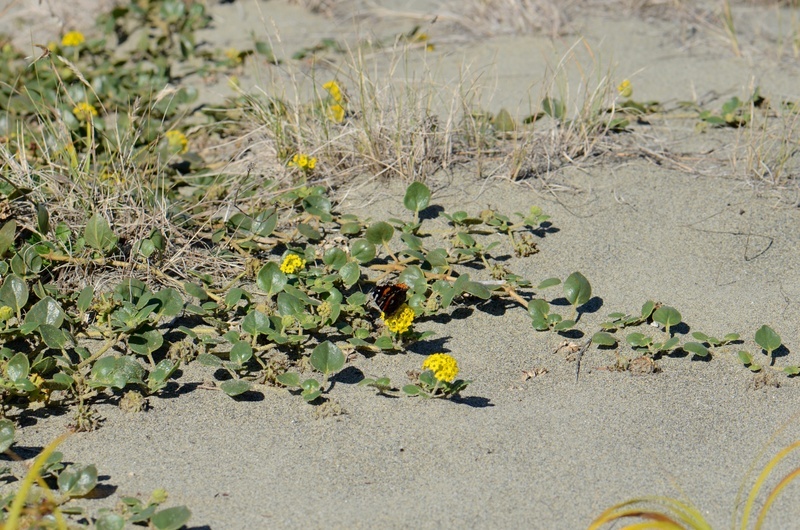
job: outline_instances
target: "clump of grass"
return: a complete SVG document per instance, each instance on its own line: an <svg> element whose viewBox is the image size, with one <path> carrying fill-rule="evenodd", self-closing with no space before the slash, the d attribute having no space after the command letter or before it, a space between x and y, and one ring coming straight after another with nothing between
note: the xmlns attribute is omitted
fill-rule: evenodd
<svg viewBox="0 0 800 530"><path fill-rule="evenodd" d="M664 528L704 530L710 530L711 526L696 507L689 502L669 497L647 496L633 499L615 505L607 509L590 523L589 530L595 530L629 519L652 521L645 523L636 523L622 527L627 529L642 528ZM739 517L740 498L750 471L745 478L736 501L737 508L733 515L731 528L748 529L752 516L756 517L754 528L759 529L763 528L771 508L781 494L800 474L800 467L793 468L779 480L763 499L761 506L756 515L755 506L763 487L777 466L783 462L791 453L800 447L800 440L789 445L777 453L762 469L750 490Z"/></svg>

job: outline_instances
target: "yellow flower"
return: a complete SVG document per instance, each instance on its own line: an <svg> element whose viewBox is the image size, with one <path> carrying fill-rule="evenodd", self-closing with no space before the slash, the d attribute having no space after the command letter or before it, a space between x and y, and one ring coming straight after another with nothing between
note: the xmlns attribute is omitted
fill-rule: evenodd
<svg viewBox="0 0 800 530"><path fill-rule="evenodd" d="M14 309L9 306L4 306L0 307L0 322L4 322L11 318L14 314Z"/></svg>
<svg viewBox="0 0 800 530"><path fill-rule="evenodd" d="M71 110L77 119L81 122L87 122L91 120L91 118L98 115L98 113L94 106L86 102L80 102Z"/></svg>
<svg viewBox="0 0 800 530"><path fill-rule="evenodd" d="M323 84L323 88L329 92L331 98L336 102L340 103L344 100L339 86L336 81L333 80Z"/></svg>
<svg viewBox="0 0 800 530"><path fill-rule="evenodd" d="M345 110L342 105L337 103L338 104L331 105L327 107L327 117L336 123L341 123L344 119L345 114Z"/></svg>
<svg viewBox="0 0 800 530"><path fill-rule="evenodd" d="M429 356L423 363L423 369L432 371L434 375L439 381L448 382L453 382L459 371L457 361L450 355L443 353L437 353Z"/></svg>
<svg viewBox="0 0 800 530"><path fill-rule="evenodd" d="M45 381L39 374L34 373L30 374L28 379L36 386L36 390L31 392L30 396L33 401L38 402L47 402L50 396L51 390L42 388Z"/></svg>
<svg viewBox="0 0 800 530"><path fill-rule="evenodd" d="M415 314L413 310L406 304L402 304L395 312L388 316L381 312L381 317L384 321L387 327L392 333L401 334L406 332L410 327L413 321Z"/></svg>
<svg viewBox="0 0 800 530"><path fill-rule="evenodd" d="M82 45L85 41L85 37L81 32L77 31L70 31L65 34L62 38L61 45L65 47L72 47Z"/></svg>
<svg viewBox="0 0 800 530"><path fill-rule="evenodd" d="M179 154L185 154L188 150L188 140L182 132L176 130L173 130L166 132L165 137L167 141L169 150L174 153Z"/></svg>
<svg viewBox="0 0 800 530"><path fill-rule="evenodd" d="M317 160L315 157L309 157L308 155L299 153L294 155L291 163L289 164L307 172L311 171L315 168Z"/></svg>
<svg viewBox="0 0 800 530"><path fill-rule="evenodd" d="M284 259L280 266L280 270L284 273L288 274L292 274L296 272L305 267L306 261L295 254L288 254Z"/></svg>
<svg viewBox="0 0 800 530"><path fill-rule="evenodd" d="M617 90L620 96L624 98L629 98L632 96L633 90L631 83L627 78L618 85Z"/></svg>
<svg viewBox="0 0 800 530"><path fill-rule="evenodd" d="M242 62L241 52L235 48L227 48L224 53L228 60L234 64L238 64Z"/></svg>

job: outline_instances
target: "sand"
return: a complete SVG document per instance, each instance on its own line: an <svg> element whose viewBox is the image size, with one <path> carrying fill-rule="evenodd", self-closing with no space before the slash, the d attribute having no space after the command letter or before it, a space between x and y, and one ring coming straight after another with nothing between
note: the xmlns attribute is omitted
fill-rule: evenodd
<svg viewBox="0 0 800 530"><path fill-rule="evenodd" d="M615 351L590 348L583 358L580 380L575 381L575 366L558 347L563 336L533 331L525 310L512 302L459 303L448 317L419 323L418 327L436 334L401 354L355 358L338 378L332 394L348 414L318 419L311 406L284 390L264 387L239 400L197 386L213 372L196 364L185 367L176 392L151 400L151 411L126 415L113 404L98 405L106 420L98 431L73 435L61 447L66 460L94 464L115 492L101 503L113 504L118 495L145 494L160 486L170 491L170 503L187 505L193 511L192 528L582 528L612 504L643 495L668 495L691 500L714 527L729 526L740 486L752 463L762 467L770 456L799 437L800 388L796 380L777 374L764 385L735 359L739 348L757 352L752 335L765 322L780 334L788 351L775 366L799 364L800 308L800 213L789 196L733 176L724 159L693 173L640 157L563 168L548 178L549 189L536 179L519 183L462 172L430 177L434 205L475 214L488 206L509 214L538 204L550 215L554 230L537 240L540 252L527 258L508 257L507 267L534 283L580 271L590 280L596 300L578 327L591 333L612 311L635 313L647 299L678 308L686 325L680 332L741 333L744 343L720 348L710 361L668 356L657 360L661 372L639 376L605 369L615 362ZM480 41L445 40L425 62L436 63L444 86L461 64L496 78L496 87L481 94L491 111L506 107L523 116L529 100L538 98L543 72L581 37L617 78L631 77L643 99L681 100L712 91L741 96L755 83L774 96L797 98L797 62L777 55L777 44L764 36L774 29L775 9L742 9L748 28L767 28L742 34L745 57L736 59L719 35L692 23L587 14L562 38L500 36ZM246 19L255 32L275 38L278 26L286 52L352 26L274 2L241 1L215 7L218 45L237 45ZM354 384L363 377L389 376L397 385L431 353L447 350L458 359L462 377L474 380L457 401L384 398ZM349 193L340 210L375 218L404 215L401 181L373 181ZM66 428L69 414L38 418L19 430L17 446L26 457ZM738 132L703 135L686 128L672 130L668 140L700 158L708 145L742 139ZM795 485L772 507L767 528L791 528L800 516L800 491ZM252 73L253 83L267 85L264 69ZM522 372L545 367L545 374L525 380ZM558 298L557 289L525 293ZM487 271L472 270L474 279L488 279ZM397 11L420 7L395 1ZM587 53L581 40L575 53Z"/></svg>

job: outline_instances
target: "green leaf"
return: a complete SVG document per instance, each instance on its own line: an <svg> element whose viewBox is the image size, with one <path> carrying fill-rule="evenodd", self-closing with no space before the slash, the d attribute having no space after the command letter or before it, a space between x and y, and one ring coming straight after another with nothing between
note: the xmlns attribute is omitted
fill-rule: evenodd
<svg viewBox="0 0 800 530"><path fill-rule="evenodd" d="M384 335L377 338L375 341L374 345L382 350L390 350L394 349L394 345L391 337Z"/></svg>
<svg viewBox="0 0 800 530"><path fill-rule="evenodd" d="M251 310L242 320L241 326L243 331L253 336L260 334L265 334L270 331L270 322L267 316L263 313L257 310Z"/></svg>
<svg viewBox="0 0 800 530"><path fill-rule="evenodd" d="M108 252L116 246L117 239L110 227L108 223L103 217L96 213L90 219L87 223L83 235L87 246L104 252Z"/></svg>
<svg viewBox="0 0 800 530"><path fill-rule="evenodd" d="M796 366L788 366L783 369L783 370L787 375L791 376L795 376L799 374L800 374L800 367Z"/></svg>
<svg viewBox="0 0 800 530"><path fill-rule="evenodd" d="M737 354L741 362L745 365L750 365L752 362L752 356L749 352L745 351L739 351Z"/></svg>
<svg viewBox="0 0 800 530"><path fill-rule="evenodd" d="M634 332L626 336L626 340L631 346L636 347L646 347L652 343L652 339L642 333Z"/></svg>
<svg viewBox="0 0 800 530"><path fill-rule="evenodd" d="M229 354L230 360L238 365L243 365L252 358L253 354L252 348L248 342L244 341L240 341L233 346Z"/></svg>
<svg viewBox="0 0 800 530"><path fill-rule="evenodd" d="M140 355L146 356L151 354L160 348L163 344L163 334L156 329L149 325L143 327L135 333L131 334L128 340L128 347L134 352Z"/></svg>
<svg viewBox="0 0 800 530"><path fill-rule="evenodd" d="M322 238L322 234L316 229L309 224L305 223L301 223L297 225L298 232L310 241L317 241Z"/></svg>
<svg viewBox="0 0 800 530"><path fill-rule="evenodd" d="M87 311L91 306L93 300L94 290L91 285L87 285L80 293L77 300L77 306L80 312L83 313Z"/></svg>
<svg viewBox="0 0 800 530"><path fill-rule="evenodd" d="M682 347L683 349L696 355L700 357L704 357L708 356L709 352L707 348L703 344L696 342L686 342Z"/></svg>
<svg viewBox="0 0 800 530"><path fill-rule="evenodd" d="M223 382L219 384L219 388L225 393L229 396L233 397L239 395L248 391L251 387L250 383L247 381L239 379L231 379Z"/></svg>
<svg viewBox="0 0 800 530"><path fill-rule="evenodd" d="M123 530L125 525L125 518L114 512L102 512L97 518L95 522L95 530Z"/></svg>
<svg viewBox="0 0 800 530"><path fill-rule="evenodd" d="M35 206L37 218L37 226L39 233L43 235L47 235L50 231L49 214L45 205L40 203L35 203Z"/></svg>
<svg viewBox="0 0 800 530"><path fill-rule="evenodd" d="M6 277L0 290L0 301L4 305L10 306L16 312L20 311L27 303L29 295L29 291L26 282L17 276L12 274Z"/></svg>
<svg viewBox="0 0 800 530"><path fill-rule="evenodd" d="M184 506L179 506L177 507L168 508L155 513L150 520L151 524L158 530L178 530L188 522L191 516L190 510Z"/></svg>
<svg viewBox="0 0 800 530"><path fill-rule="evenodd" d="M665 342L663 343L659 349L663 351L672 350L677 345L679 341L679 337L674 336L669 339Z"/></svg>
<svg viewBox="0 0 800 530"><path fill-rule="evenodd" d="M643 304L641 311L642 320L649 318L652 314L655 308L656 304L652 301L648 301Z"/></svg>
<svg viewBox="0 0 800 530"><path fill-rule="evenodd" d="M322 395L322 390L320 389L310 391L303 391L301 394L305 401L311 403Z"/></svg>
<svg viewBox="0 0 800 530"><path fill-rule="evenodd" d="M339 371L344 365L345 359L344 355L336 345L327 340L319 344L313 351L310 358L311 365L320 372L326 375Z"/></svg>
<svg viewBox="0 0 800 530"><path fill-rule="evenodd" d="M343 250L337 247L332 247L323 254L323 263L327 266L336 271L339 271L347 262L347 255Z"/></svg>
<svg viewBox="0 0 800 530"><path fill-rule="evenodd" d="M5 368L5 376L11 381L15 383L27 379L30 369L30 365L29 360L26 354L20 352L14 355L9 361Z"/></svg>
<svg viewBox="0 0 800 530"><path fill-rule="evenodd" d="M218 367L222 366L222 361L215 355L206 353L202 353L197 356L197 361L200 365L214 367Z"/></svg>
<svg viewBox="0 0 800 530"><path fill-rule="evenodd" d="M781 346L782 342L780 337L773 329L766 325L762 325L762 327L757 330L755 334L755 341L760 346L770 355L771 355L773 351Z"/></svg>
<svg viewBox="0 0 800 530"><path fill-rule="evenodd" d="M360 268L357 262L348 262L339 270L339 274L345 287L351 287L357 283L360 278Z"/></svg>
<svg viewBox="0 0 800 530"><path fill-rule="evenodd" d="M411 384L403 386L402 391L406 394L410 396L414 396L419 395L422 391L418 386L413 384Z"/></svg>
<svg viewBox="0 0 800 530"><path fill-rule="evenodd" d="M560 284L561 280L558 278L548 278L550 279L543 280L537 287L537 289L543 289Z"/></svg>
<svg viewBox="0 0 800 530"><path fill-rule="evenodd" d="M667 306L662 306L653 313L653 320L665 326L666 333L669 333L671 327L680 323L682 318L679 312L674 308Z"/></svg>
<svg viewBox="0 0 800 530"><path fill-rule="evenodd" d="M598 345L605 346L613 346L617 344L617 339L612 335L606 332L596 332L592 337L591 342Z"/></svg>
<svg viewBox="0 0 800 530"><path fill-rule="evenodd" d="M535 318L538 317L546 317L550 311L550 307L547 301L542 299L534 299L529 302L527 310L530 316Z"/></svg>
<svg viewBox="0 0 800 530"><path fill-rule="evenodd" d="M425 260L433 267L448 267L448 260L447 250L441 248L437 248L430 251L425 255Z"/></svg>
<svg viewBox="0 0 800 530"><path fill-rule="evenodd" d="M484 285L480 283L472 281L468 281L464 286L464 291L474 296L483 300L488 300L491 296L491 291Z"/></svg>
<svg viewBox="0 0 800 530"><path fill-rule="evenodd" d="M57 349L64 349L74 343L71 336L67 331L48 324L40 324L37 330L48 348Z"/></svg>
<svg viewBox="0 0 800 530"><path fill-rule="evenodd" d="M281 292L286 284L288 280L285 274L280 269L279 265L274 262L268 262L259 270L256 283L260 289L269 295L273 295Z"/></svg>
<svg viewBox="0 0 800 530"><path fill-rule="evenodd" d="M179 363L177 363L169 359L162 359L148 376L148 382L157 383L162 383L168 379L174 372L177 368Z"/></svg>
<svg viewBox="0 0 800 530"><path fill-rule="evenodd" d="M298 374L293 372L286 372L276 376L276 380L283 385L291 388L295 388L300 386L300 380Z"/></svg>
<svg viewBox="0 0 800 530"><path fill-rule="evenodd" d="M566 105L561 101L557 99L547 97L542 100L542 108L543 112L552 118L561 121L564 119L566 112Z"/></svg>
<svg viewBox="0 0 800 530"><path fill-rule="evenodd" d="M568 330L574 327L576 323L574 320L561 320L553 326L553 331L561 331Z"/></svg>
<svg viewBox="0 0 800 530"><path fill-rule="evenodd" d="M302 300L285 292L283 292L278 294L277 303L277 311L280 316L293 316L302 314L305 310L305 305Z"/></svg>
<svg viewBox="0 0 800 530"><path fill-rule="evenodd" d="M425 209L429 204L431 193L428 187L421 182L412 182L407 188L403 201L406 208L411 211L417 213Z"/></svg>
<svg viewBox="0 0 800 530"><path fill-rule="evenodd" d="M376 255L376 249L374 244L365 239L356 239L351 243L350 250L350 255L361 264L364 264L374 259Z"/></svg>
<svg viewBox="0 0 800 530"><path fill-rule="evenodd" d="M11 447L12 444L14 443L15 431L14 423L7 419L0 419L0 452L4 452Z"/></svg>
<svg viewBox="0 0 800 530"><path fill-rule="evenodd" d="M591 297L592 292L590 282L579 272L573 272L565 281L563 287L565 296L569 303L575 307L582 305L588 302Z"/></svg>
<svg viewBox="0 0 800 530"><path fill-rule="evenodd" d="M386 222L379 221L367 228L365 235L366 240L375 245L386 243L392 239L394 232L394 228Z"/></svg>
<svg viewBox="0 0 800 530"><path fill-rule="evenodd" d="M184 302L178 291L173 288L165 288L158 292L154 297L162 303L158 310L158 314L165 317L174 317L181 313L184 306Z"/></svg>
<svg viewBox="0 0 800 530"><path fill-rule="evenodd" d="M16 223L13 219L6 222L0 229L0 257L4 256L8 250L13 244L16 232Z"/></svg>
<svg viewBox="0 0 800 530"><path fill-rule="evenodd" d="M83 496L89 493L97 484L97 470L94 465L82 466L74 463L62 471L59 475L57 481L59 491L71 497Z"/></svg>

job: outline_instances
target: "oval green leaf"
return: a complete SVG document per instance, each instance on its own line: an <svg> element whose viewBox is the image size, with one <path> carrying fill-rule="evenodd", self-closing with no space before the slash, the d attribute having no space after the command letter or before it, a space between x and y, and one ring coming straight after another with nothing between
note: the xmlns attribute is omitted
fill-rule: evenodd
<svg viewBox="0 0 800 530"><path fill-rule="evenodd" d="M178 530L187 524L191 516L190 510L184 506L176 506L178 507L167 508L156 513L151 517L150 522L157 530Z"/></svg>
<svg viewBox="0 0 800 530"><path fill-rule="evenodd" d="M219 388L225 393L229 396L233 397L242 394L250 389L250 382L238 379L233 379L231 380L225 381L219 384Z"/></svg>
<svg viewBox="0 0 800 530"><path fill-rule="evenodd" d="M364 239L357 239L352 242L350 249L350 255L361 264L364 264L374 259L376 255L376 249L374 244Z"/></svg>
<svg viewBox="0 0 800 530"><path fill-rule="evenodd" d="M755 342L771 355L772 351L780 347L782 342L780 336L770 327L766 325L762 325L762 327L757 330L755 334Z"/></svg>
<svg viewBox="0 0 800 530"><path fill-rule="evenodd" d="M576 271L571 274L565 281L563 287L564 293L566 298L570 304L576 307L587 303L591 297L592 292L590 283L581 273Z"/></svg>
<svg viewBox="0 0 800 530"><path fill-rule="evenodd" d="M274 262L267 262L259 271L257 277L257 286L263 291L270 295L273 295L281 292L288 281L286 276L280 269L279 265Z"/></svg>
<svg viewBox="0 0 800 530"><path fill-rule="evenodd" d="M613 346L617 344L617 340L614 336L609 333L605 332L596 332L592 337L591 342L598 345L605 346Z"/></svg>
<svg viewBox="0 0 800 530"><path fill-rule="evenodd" d="M662 306L653 313L653 320L665 326L667 332L669 333L671 327L680 323L682 318L680 313L674 308L667 306Z"/></svg>
<svg viewBox="0 0 800 530"><path fill-rule="evenodd" d="M386 243L392 239L394 232L394 228L386 222L380 221L373 224L366 230L365 237L371 243L375 245Z"/></svg>
<svg viewBox="0 0 800 530"><path fill-rule="evenodd" d="M690 352L700 357L704 357L708 356L709 352L707 348L703 344L696 342L687 342L682 347L685 351Z"/></svg>
<svg viewBox="0 0 800 530"><path fill-rule="evenodd" d="M407 189L403 201L406 208L411 211L417 213L426 208L429 204L431 193L428 187L421 182L412 182Z"/></svg>
<svg viewBox="0 0 800 530"><path fill-rule="evenodd" d="M345 358L341 350L334 344L326 340L315 348L311 354L310 361L313 367L322 373L326 375L339 371L344 366Z"/></svg>

